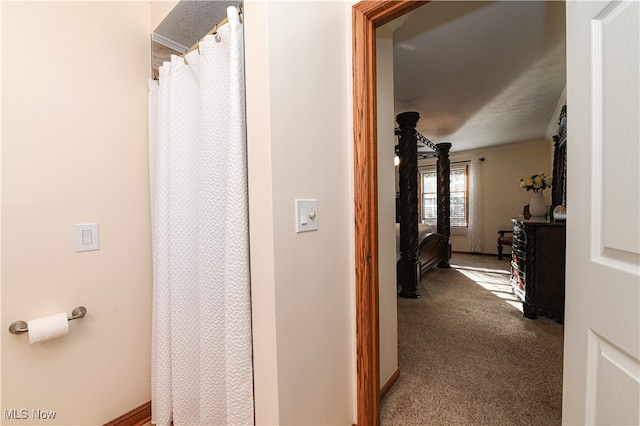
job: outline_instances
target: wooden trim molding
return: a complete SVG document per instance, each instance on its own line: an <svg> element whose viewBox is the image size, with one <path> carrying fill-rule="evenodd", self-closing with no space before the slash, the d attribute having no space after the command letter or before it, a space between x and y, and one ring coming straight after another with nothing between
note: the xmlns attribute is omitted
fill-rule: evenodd
<svg viewBox="0 0 640 426"><path fill-rule="evenodd" d="M151 401L150 401L130 411L107 423L103 426L139 426L143 425L151 420Z"/></svg>
<svg viewBox="0 0 640 426"><path fill-rule="evenodd" d="M393 386L399 378L400 376L400 371L398 368L392 375L381 389L380 392L380 399L384 398L388 392Z"/></svg>
<svg viewBox="0 0 640 426"><path fill-rule="evenodd" d="M353 39L353 77L354 175L356 308L357 422L359 426L379 426L380 421L379 410L380 395L379 358L378 280L377 157L376 124L376 37L375 28L385 24L426 3L412 0L392 1L362 1L354 5L352 11Z"/></svg>

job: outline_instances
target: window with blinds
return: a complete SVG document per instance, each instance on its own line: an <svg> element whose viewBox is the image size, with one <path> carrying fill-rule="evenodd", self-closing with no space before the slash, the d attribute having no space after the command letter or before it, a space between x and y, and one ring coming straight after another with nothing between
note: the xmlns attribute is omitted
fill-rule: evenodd
<svg viewBox="0 0 640 426"><path fill-rule="evenodd" d="M452 164L450 167L450 217L451 227L468 227L468 164ZM421 206L421 214L422 222L435 226L437 223L437 186L436 182L437 176L435 167L424 168L420 173Z"/></svg>

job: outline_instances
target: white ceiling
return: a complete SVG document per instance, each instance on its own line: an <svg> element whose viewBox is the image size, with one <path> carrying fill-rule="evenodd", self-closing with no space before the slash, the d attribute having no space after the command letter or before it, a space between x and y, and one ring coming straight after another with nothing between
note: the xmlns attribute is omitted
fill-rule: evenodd
<svg viewBox="0 0 640 426"><path fill-rule="evenodd" d="M555 112L566 85L565 6L564 1L468 1L434 1L389 24L394 27L394 70L395 112L418 111L421 117L416 130L435 143L452 142L452 151L459 151L494 145L544 138L550 126L557 122Z"/></svg>

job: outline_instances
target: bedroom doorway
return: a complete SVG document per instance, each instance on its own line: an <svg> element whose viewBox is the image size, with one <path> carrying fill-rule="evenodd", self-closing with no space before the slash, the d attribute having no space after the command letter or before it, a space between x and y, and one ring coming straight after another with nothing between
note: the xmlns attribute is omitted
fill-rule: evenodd
<svg viewBox="0 0 640 426"><path fill-rule="evenodd" d="M377 185L378 161L376 143L377 127L376 114L377 110L375 40L376 28L385 24L421 6L427 2L368 2L355 4L353 33L354 39L354 149L355 171L354 176L356 224L356 293L357 327L357 370L358 424L379 424L380 396L380 354L379 305L380 301L378 292L380 259L378 259L378 231L377 224L380 219L377 209L378 198Z"/></svg>
<svg viewBox="0 0 640 426"><path fill-rule="evenodd" d="M377 131L376 108L376 60L375 56L376 36L376 28L389 22L427 3L408 0L389 2L362 1L353 6L353 30L354 162L354 195L356 224L355 228L356 266L356 358L357 376L356 380L357 416L358 425L376 426L380 424L379 409L380 384L379 363L378 277L377 212L377 159L376 135Z"/></svg>

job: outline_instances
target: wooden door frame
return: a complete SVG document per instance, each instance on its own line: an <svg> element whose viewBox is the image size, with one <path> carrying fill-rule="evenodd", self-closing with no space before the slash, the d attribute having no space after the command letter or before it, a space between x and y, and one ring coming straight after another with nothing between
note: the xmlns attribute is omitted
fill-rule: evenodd
<svg viewBox="0 0 640 426"><path fill-rule="evenodd" d="M354 158L355 248L356 310L357 420L359 426L378 426L380 422L379 410L380 386L379 361L378 252L377 160L376 51L376 28L389 22L421 6L428 2L407 0L387 1L361 1L353 6L353 98Z"/></svg>

